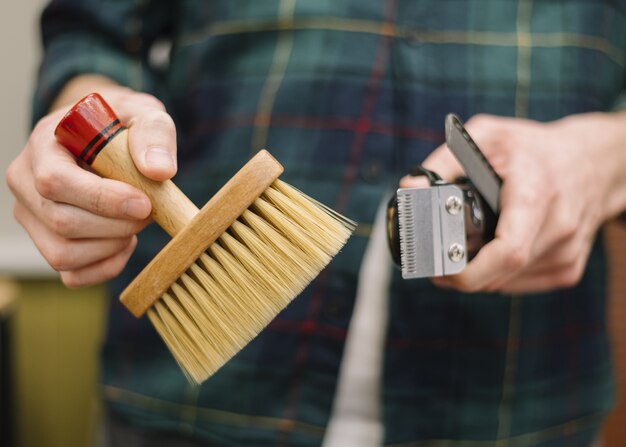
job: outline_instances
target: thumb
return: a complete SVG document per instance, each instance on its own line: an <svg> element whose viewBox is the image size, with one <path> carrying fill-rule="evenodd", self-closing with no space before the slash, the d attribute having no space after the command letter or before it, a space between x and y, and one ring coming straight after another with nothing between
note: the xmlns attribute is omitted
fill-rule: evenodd
<svg viewBox="0 0 626 447"><path fill-rule="evenodd" d="M176 130L172 117L162 110L149 108L144 109L133 117L130 123L129 134L129 144L131 155L138 169L148 178L159 181L163 181L175 176L177 169L176 148Z"/></svg>
<svg viewBox="0 0 626 447"><path fill-rule="evenodd" d="M423 167L437 173L446 181L451 182L464 175L464 170L458 161L446 145L441 145L426 158L422 164Z"/></svg>
<svg viewBox="0 0 626 447"><path fill-rule="evenodd" d="M438 174L444 180L451 182L464 175L464 170L458 161L453 155L446 145L441 145L426 158L422 164L423 167ZM407 175L401 179L400 186L404 188L410 188L429 187L429 182L424 176L413 176Z"/></svg>

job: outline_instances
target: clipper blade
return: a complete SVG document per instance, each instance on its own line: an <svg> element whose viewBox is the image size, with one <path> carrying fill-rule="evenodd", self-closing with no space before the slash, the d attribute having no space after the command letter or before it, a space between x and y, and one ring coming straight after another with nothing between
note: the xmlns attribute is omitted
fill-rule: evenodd
<svg viewBox="0 0 626 447"><path fill-rule="evenodd" d="M434 188L402 188L397 190L397 212L400 254L402 277L406 279L440 276L459 273L464 269L467 262L466 249L464 213L451 211L446 204L451 200L457 200L463 204L463 194L460 188L454 185L442 185Z"/></svg>

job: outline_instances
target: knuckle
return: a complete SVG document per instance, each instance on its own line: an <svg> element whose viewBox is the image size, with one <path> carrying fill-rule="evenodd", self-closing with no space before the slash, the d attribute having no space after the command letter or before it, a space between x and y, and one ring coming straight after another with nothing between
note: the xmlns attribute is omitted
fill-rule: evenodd
<svg viewBox="0 0 626 447"><path fill-rule="evenodd" d="M493 116L483 113L478 113L480 114L473 115L466 125L477 128L489 126L493 123Z"/></svg>
<svg viewBox="0 0 626 447"><path fill-rule="evenodd" d="M578 226L574 219L571 218L571 216L562 216L557 224L560 231L561 236L561 240L567 240L571 239L575 237L578 231Z"/></svg>
<svg viewBox="0 0 626 447"><path fill-rule="evenodd" d="M567 269L561 274L557 280L557 287L565 288L575 286L582 278L583 273L584 269L580 265L579 263L575 263L577 264Z"/></svg>
<svg viewBox="0 0 626 447"><path fill-rule="evenodd" d="M142 102L145 106L157 109L165 112L165 107L162 101L161 101L152 95L145 93L141 92L136 94L137 100Z"/></svg>
<svg viewBox="0 0 626 447"><path fill-rule="evenodd" d="M90 196L90 206L93 211L98 215L102 215L110 211L110 207L109 202L107 199L107 195L104 189L100 188L95 188Z"/></svg>
<svg viewBox="0 0 626 447"><path fill-rule="evenodd" d="M506 126L503 125L502 118L486 114L476 114L467 123L467 128L476 142L487 155L493 155L494 153L507 152L512 144L510 136Z"/></svg>
<svg viewBox="0 0 626 447"><path fill-rule="evenodd" d="M500 291L505 287L506 283L501 281L499 282L495 282L488 285L484 288L484 291L490 293L495 293Z"/></svg>
<svg viewBox="0 0 626 447"><path fill-rule="evenodd" d="M57 114L49 114L40 119L35 125L31 133L27 143L27 148L34 149L32 148L44 147L50 144L53 139L53 132L60 118Z"/></svg>
<svg viewBox="0 0 626 447"><path fill-rule="evenodd" d="M142 221L133 220L129 220L125 221L125 226L122 231L122 236L133 236L139 233L148 225L150 221L146 219Z"/></svg>
<svg viewBox="0 0 626 447"><path fill-rule="evenodd" d="M564 207L555 208L554 214L549 223L554 230L553 243L568 243L576 239L579 231L579 227L580 219L576 217L576 212L571 212Z"/></svg>
<svg viewBox="0 0 626 447"><path fill-rule="evenodd" d="M508 270L512 271L516 271L521 269L528 265L529 261L530 253L528 248L521 244L516 245L518 246L512 246L509 254L505 260L505 266Z"/></svg>
<svg viewBox="0 0 626 447"><path fill-rule="evenodd" d="M93 284L84 278L79 274L75 272L67 271L69 272L60 272L62 282L65 286L71 289L76 289L87 286Z"/></svg>
<svg viewBox="0 0 626 447"><path fill-rule="evenodd" d="M460 291L467 293L475 293L479 291L480 289L476 284L470 283L462 283L459 288Z"/></svg>
<svg viewBox="0 0 626 447"><path fill-rule="evenodd" d="M40 170L34 174L35 187L40 195L48 199L52 199L55 195L58 188L58 179L53 170L48 168L40 169Z"/></svg>
<svg viewBox="0 0 626 447"><path fill-rule="evenodd" d="M12 191L15 191L19 183L18 178L16 161L12 161L5 172L5 180L7 184Z"/></svg>
<svg viewBox="0 0 626 447"><path fill-rule="evenodd" d="M541 172L540 176L534 180L533 185L527 189L533 189L535 193L530 197L534 200L541 200L543 197L543 202L547 205L560 203L560 196L562 191L559 188L553 181L547 180L552 177L545 172ZM539 170L543 170L540 166Z"/></svg>
<svg viewBox="0 0 626 447"><path fill-rule="evenodd" d="M478 285L471 283L466 283L468 284L463 284L460 288L461 291L467 293L476 293L480 291L481 290L478 286Z"/></svg>
<svg viewBox="0 0 626 447"><path fill-rule="evenodd" d="M469 293L474 293L480 290L477 284L465 275L459 275L451 278L453 287L458 290L462 292Z"/></svg>
<svg viewBox="0 0 626 447"><path fill-rule="evenodd" d="M26 229L27 227L27 218L25 214L25 209L23 205L16 201L13 206L12 210L12 214L15 221L19 223L22 227Z"/></svg>
<svg viewBox="0 0 626 447"><path fill-rule="evenodd" d="M15 220L21 224L22 223L21 216L21 209L17 202L16 202L13 207L12 209L12 213L14 220Z"/></svg>
<svg viewBox="0 0 626 447"><path fill-rule="evenodd" d="M57 116L53 114L48 114L40 119L35 125L32 134L34 136L42 135L46 133L49 128L57 126L56 120L58 120Z"/></svg>
<svg viewBox="0 0 626 447"><path fill-rule="evenodd" d="M170 115L163 111L155 110L146 113L143 117L142 122L144 126L151 128L159 129L161 131L173 131L175 128L174 122Z"/></svg>
<svg viewBox="0 0 626 447"><path fill-rule="evenodd" d="M50 213L49 218L49 225L54 232L59 235L65 237L70 237L74 235L77 229L77 225L74 219L61 209L56 209Z"/></svg>
<svg viewBox="0 0 626 447"><path fill-rule="evenodd" d="M128 260L132 253L132 249L130 252L126 251L119 253L107 262L104 263L100 272L100 276L102 279L102 281L108 281L113 279L119 275L125 267Z"/></svg>
<svg viewBox="0 0 626 447"><path fill-rule="evenodd" d="M101 274L102 281L109 281L113 279L119 275L122 271L126 263L124 258L124 262L117 262L111 265L106 266L102 271Z"/></svg>
<svg viewBox="0 0 626 447"><path fill-rule="evenodd" d="M520 207L531 209L537 206L547 206L547 202L546 197L549 193L548 188L530 187L520 188L515 198L516 204Z"/></svg>
<svg viewBox="0 0 626 447"><path fill-rule="evenodd" d="M572 269L576 268L581 251L577 244L573 244L561 244L563 248L557 249L557 253L555 261L553 263L554 266L563 269Z"/></svg>
<svg viewBox="0 0 626 447"><path fill-rule="evenodd" d="M67 250L60 249L56 249L48 252L45 256L49 264L54 270L58 271L62 271L71 270L72 265L71 258Z"/></svg>
<svg viewBox="0 0 626 447"><path fill-rule="evenodd" d="M473 116L468 122L466 127L474 134L489 138L502 133L503 126L500 125L500 118L489 114L480 113Z"/></svg>

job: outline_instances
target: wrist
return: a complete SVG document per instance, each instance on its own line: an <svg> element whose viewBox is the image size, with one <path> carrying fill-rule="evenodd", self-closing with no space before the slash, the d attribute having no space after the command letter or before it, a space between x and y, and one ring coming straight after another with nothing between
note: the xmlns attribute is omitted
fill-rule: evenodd
<svg viewBox="0 0 626 447"><path fill-rule="evenodd" d="M573 134L580 137L578 143L583 145L582 149L587 155L586 160L592 168L594 172L593 178L599 185L602 222L613 218L626 211L626 112L618 113L593 113L571 116L573 126L570 130Z"/></svg>

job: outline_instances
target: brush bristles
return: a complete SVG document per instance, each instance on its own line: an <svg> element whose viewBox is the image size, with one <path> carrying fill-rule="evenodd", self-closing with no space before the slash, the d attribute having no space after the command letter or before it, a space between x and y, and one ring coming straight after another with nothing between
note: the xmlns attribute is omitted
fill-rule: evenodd
<svg viewBox="0 0 626 447"><path fill-rule="evenodd" d="M312 199L280 180L276 180L230 227L148 311L148 316L190 381L202 383L250 341L295 297L313 280L345 244L355 227L355 223Z"/></svg>

